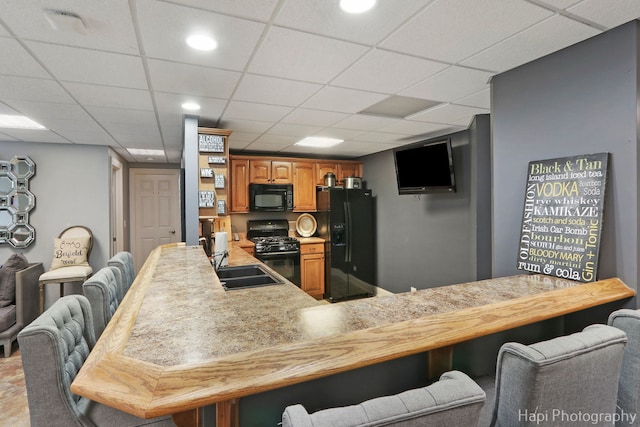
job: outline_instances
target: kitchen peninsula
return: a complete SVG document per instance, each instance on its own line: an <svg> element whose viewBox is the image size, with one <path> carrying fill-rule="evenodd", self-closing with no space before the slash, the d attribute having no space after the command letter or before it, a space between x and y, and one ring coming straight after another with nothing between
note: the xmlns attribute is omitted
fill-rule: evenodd
<svg viewBox="0 0 640 427"><path fill-rule="evenodd" d="M72 385L72 392L144 418L173 414L178 425L198 424L198 408L217 403L217 426L238 426L237 403L240 397L359 368L408 355L451 346L459 342L634 296L635 292L615 278L585 284L541 275L521 275L333 304L322 304L291 283L225 292L202 248L175 244L157 247L151 254ZM258 262L240 247L231 245L230 265L252 264Z"/></svg>

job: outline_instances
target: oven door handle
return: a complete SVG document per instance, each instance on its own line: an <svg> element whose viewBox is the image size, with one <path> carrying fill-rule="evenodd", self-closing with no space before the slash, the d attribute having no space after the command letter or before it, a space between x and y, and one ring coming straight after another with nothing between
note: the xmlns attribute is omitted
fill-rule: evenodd
<svg viewBox="0 0 640 427"><path fill-rule="evenodd" d="M292 255L299 255L301 251L284 251L282 252L276 252L262 253L256 254L256 257L260 259L260 258L265 259L269 258L273 258Z"/></svg>

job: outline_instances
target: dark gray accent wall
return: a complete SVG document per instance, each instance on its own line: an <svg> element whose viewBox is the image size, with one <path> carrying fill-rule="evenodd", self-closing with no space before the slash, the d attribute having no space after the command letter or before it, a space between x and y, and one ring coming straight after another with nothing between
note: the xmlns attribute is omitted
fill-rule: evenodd
<svg viewBox="0 0 640 427"><path fill-rule="evenodd" d="M483 160L489 157L489 116L478 116L469 130L451 134L457 192L416 195L399 195L395 175L393 152L389 150L362 158L366 187L371 189L376 199L377 271L377 282L382 288L396 293L409 291L411 286L421 289L476 280L480 271L481 275L486 275L477 268L491 262L490 237L488 233L490 209L489 167L472 165L473 161ZM478 216L478 206L486 211Z"/></svg>
<svg viewBox="0 0 640 427"><path fill-rule="evenodd" d="M492 82L493 250L493 275L497 277L522 273L515 267L528 161L609 151L610 157L598 278L619 277L632 288L637 289L639 252L638 225L638 101L639 21L634 21L526 65L496 76Z"/></svg>

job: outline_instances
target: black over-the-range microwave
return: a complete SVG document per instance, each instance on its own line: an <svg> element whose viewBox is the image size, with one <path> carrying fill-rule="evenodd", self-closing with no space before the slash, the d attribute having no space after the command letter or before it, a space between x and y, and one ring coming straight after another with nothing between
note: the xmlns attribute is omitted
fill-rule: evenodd
<svg viewBox="0 0 640 427"><path fill-rule="evenodd" d="M263 212L293 211L293 184L257 184L253 183L249 185L249 195L250 211Z"/></svg>

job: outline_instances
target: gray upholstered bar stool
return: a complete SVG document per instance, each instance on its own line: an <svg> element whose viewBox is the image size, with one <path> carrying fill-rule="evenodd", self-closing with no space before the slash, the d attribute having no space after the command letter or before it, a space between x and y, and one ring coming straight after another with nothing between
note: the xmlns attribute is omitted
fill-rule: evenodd
<svg viewBox="0 0 640 427"><path fill-rule="evenodd" d="M132 284L135 278L135 268L132 255L130 252L122 251L117 253L110 259L108 261L107 265L116 267L120 270L122 278L122 298L124 296Z"/></svg>
<svg viewBox="0 0 640 427"><path fill-rule="evenodd" d="M423 427L460 426L476 427L485 398L485 392L467 375L458 371L451 371L443 374L438 381L426 387L407 391L391 396L375 398L356 405L322 410L309 414L302 405L293 405L286 408L282 417L282 427L340 426L345 427L370 426L419 426Z"/></svg>

